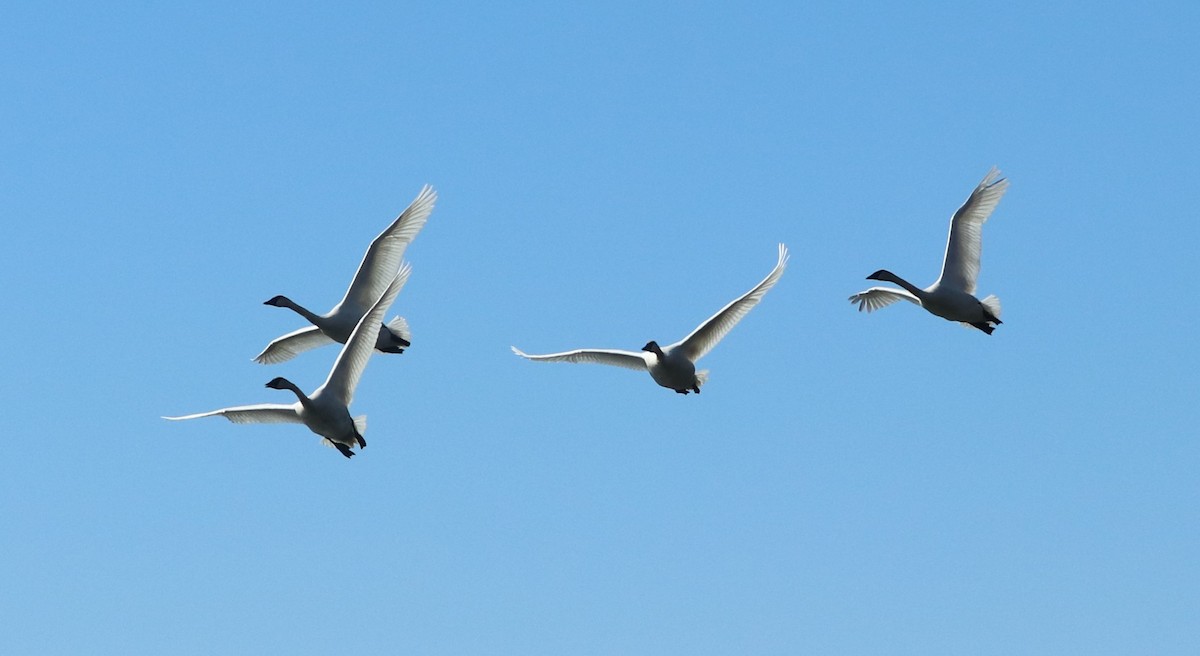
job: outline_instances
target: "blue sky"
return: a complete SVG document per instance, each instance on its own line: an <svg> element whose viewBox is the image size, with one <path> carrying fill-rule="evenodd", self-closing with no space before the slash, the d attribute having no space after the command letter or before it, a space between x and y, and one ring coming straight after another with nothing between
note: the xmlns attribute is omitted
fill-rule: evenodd
<svg viewBox="0 0 1200 656"><path fill-rule="evenodd" d="M172 6L17 3L0 11L0 188L6 455L0 459L0 653L800 654L1193 654L1200 650L1200 447L1197 443L1195 305L1187 290L1200 236L1195 209L1200 12L1193 3L1071 5L931 3L868 6L694 3L438 3L394 6L237 3ZM372 359L351 410L369 415L368 449L348 462L301 426L236 426L217 418L171 425L158 417L288 398L262 385L278 374L315 389L338 353L332 346L272 368L250 362L267 341L302 324L262 301L281 293L323 311L339 300L367 244L428 182L439 190L438 208L408 253L414 273L395 306L415 331L409 353ZM1005 323L990 338L905 305L861 315L845 300L882 267L925 285L937 277L948 218L993 164L1012 184L986 228L979 291L1003 299ZM523 362L508 345L536 353L586 346L624 348L677 339L771 270L778 241L789 245L793 259L779 286L701 363L713 373L702 395L678 396L631 370Z"/></svg>

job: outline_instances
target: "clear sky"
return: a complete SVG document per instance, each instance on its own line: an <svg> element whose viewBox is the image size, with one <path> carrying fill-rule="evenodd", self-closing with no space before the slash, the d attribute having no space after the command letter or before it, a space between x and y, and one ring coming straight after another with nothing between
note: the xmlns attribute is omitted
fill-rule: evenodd
<svg viewBox="0 0 1200 656"><path fill-rule="evenodd" d="M0 653L807 654L1200 654L1200 460L1194 272L1198 257L1200 11L1195 3L724 3L370 3L16 3L0 9L0 272L4 451L0 464ZM315 389L338 353L332 346L268 368L250 360L272 338L304 325L293 313L261 304L279 293L324 312L340 298L367 244L428 182L441 194L431 220L407 253L414 273L394 307L414 328L410 352L371 359L351 411L369 416L368 449L347 461L300 425L238 426L217 418L170 424L159 417L291 398L263 384L279 374ZM990 338L904 304L862 315L845 300L883 267L925 286L938 276L948 218L993 164L1012 184L985 229L979 292L1002 298L1005 322ZM511 354L675 341L771 270L779 241L793 252L784 278L701 364L713 373L701 395L678 396L637 372L597 366L531 363Z"/></svg>

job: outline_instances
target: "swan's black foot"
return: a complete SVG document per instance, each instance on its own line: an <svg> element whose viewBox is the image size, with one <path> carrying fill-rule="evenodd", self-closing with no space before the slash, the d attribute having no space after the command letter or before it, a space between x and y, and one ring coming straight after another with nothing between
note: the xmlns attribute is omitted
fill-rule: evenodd
<svg viewBox="0 0 1200 656"><path fill-rule="evenodd" d="M676 393L679 394L687 395L690 391L686 389L675 389Z"/></svg>
<svg viewBox="0 0 1200 656"><path fill-rule="evenodd" d="M342 444L337 442L333 442L333 445L338 449L341 454L347 458L352 458L354 454L352 450L348 447Z"/></svg>
<svg viewBox="0 0 1200 656"><path fill-rule="evenodd" d="M360 448L365 448L366 444L365 439L360 435L356 434L355 437L358 444Z"/></svg>
<svg viewBox="0 0 1200 656"><path fill-rule="evenodd" d="M700 394L700 387L697 385L692 388L692 389L696 394Z"/></svg>
<svg viewBox="0 0 1200 656"><path fill-rule="evenodd" d="M977 328L989 335L994 331L994 327L986 322L977 322L969 324Z"/></svg>
<svg viewBox="0 0 1200 656"><path fill-rule="evenodd" d="M404 352L403 348L396 346L388 346L378 350L385 353L400 354Z"/></svg>

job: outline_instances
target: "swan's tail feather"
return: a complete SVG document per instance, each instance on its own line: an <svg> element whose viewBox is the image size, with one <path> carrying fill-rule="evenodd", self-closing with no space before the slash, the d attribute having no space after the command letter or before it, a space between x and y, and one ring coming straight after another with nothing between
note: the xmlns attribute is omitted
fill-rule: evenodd
<svg viewBox="0 0 1200 656"><path fill-rule="evenodd" d="M696 372L695 376L697 388L703 386L707 381L709 377L709 370L702 370Z"/></svg>
<svg viewBox="0 0 1200 656"><path fill-rule="evenodd" d="M1001 306L999 298L994 295L990 295L980 301L981 305L991 314L997 324L1001 323L999 319L1001 314Z"/></svg>
<svg viewBox="0 0 1200 656"><path fill-rule="evenodd" d="M407 342L411 342L411 337L412 337L409 325L405 318L398 316L385 325L396 335Z"/></svg>

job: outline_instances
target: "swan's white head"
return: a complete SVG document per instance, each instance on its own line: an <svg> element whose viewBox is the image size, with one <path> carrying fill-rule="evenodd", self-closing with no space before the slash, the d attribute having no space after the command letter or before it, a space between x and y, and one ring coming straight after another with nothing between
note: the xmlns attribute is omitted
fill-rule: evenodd
<svg viewBox="0 0 1200 656"><path fill-rule="evenodd" d="M292 388L293 386L288 380L282 377L276 377L264 385L268 388L283 390Z"/></svg>
<svg viewBox="0 0 1200 656"><path fill-rule="evenodd" d="M656 341L650 340L641 350L653 353L658 356L660 360L666 356Z"/></svg>

